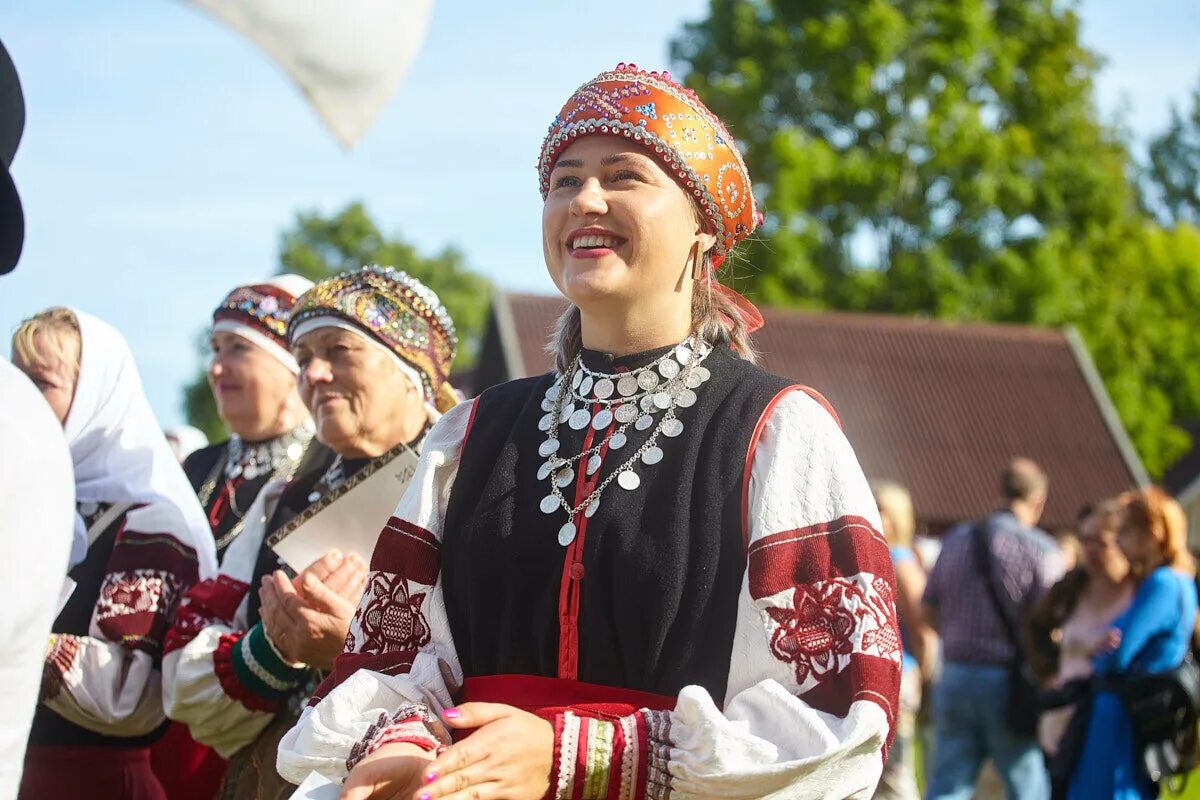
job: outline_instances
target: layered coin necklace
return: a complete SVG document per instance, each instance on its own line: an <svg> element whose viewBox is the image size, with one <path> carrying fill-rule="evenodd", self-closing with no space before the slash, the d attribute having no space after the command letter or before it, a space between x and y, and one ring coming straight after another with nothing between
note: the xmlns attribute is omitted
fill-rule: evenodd
<svg viewBox="0 0 1200 800"><path fill-rule="evenodd" d="M613 482L630 492L642 484L635 465L653 466L662 460L661 437L674 438L684 433L684 423L676 417L676 408L688 408L697 402L696 390L710 378L710 371L701 364L712 350L709 345L693 335L646 366L627 372L611 374L592 371L577 357L547 390L541 408L546 412L538 426L548 436L538 449L539 455L547 459L538 470L538 480L548 482L550 492L539 503L543 513L552 514L563 508L569 519L559 530L558 541L563 547L572 544L578 532L574 519L581 510L588 519L597 511L603 491ZM652 429L646 441L577 505L572 506L561 491L575 480L577 464L591 477L601 468L603 448L618 452L627 446L630 426L639 432ZM568 458L560 455L559 427L562 423L579 432L590 426L596 432L609 431L603 440Z"/></svg>

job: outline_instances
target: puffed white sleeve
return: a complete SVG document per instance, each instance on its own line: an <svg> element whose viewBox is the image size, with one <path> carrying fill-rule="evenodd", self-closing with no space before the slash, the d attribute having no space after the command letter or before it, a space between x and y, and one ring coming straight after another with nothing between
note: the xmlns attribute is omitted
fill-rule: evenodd
<svg viewBox="0 0 1200 800"><path fill-rule="evenodd" d="M760 421L750 447L743 487L747 567L740 593L726 697L714 698L698 685L683 688L672 711L643 710L614 721L586 719L567 712L555 718L556 745L550 793L557 800L591 797L728 800L869 798L873 795L892 734L898 701L901 648L894 602L894 576L873 497L852 449L823 398L795 387L777 396Z"/></svg>
<svg viewBox="0 0 1200 800"><path fill-rule="evenodd" d="M444 415L428 434L414 475L400 503L381 533L371 560L366 589L348 634L345 650L297 722L280 743L277 765L280 775L298 785L314 770L340 782L359 760L385 744L406 741L431 751L449 742L448 733L438 719L462 683L462 671L452 642L440 575L440 555L444 517L474 407L473 401L459 404Z"/></svg>
<svg viewBox="0 0 1200 800"><path fill-rule="evenodd" d="M251 627L248 623L248 600L253 572L270 517L287 483L278 480L263 487L247 513L244 529L225 552L217 578L199 582L186 594L166 641L163 669L163 702L167 716L188 726L191 737L227 758L254 741L295 692L307 673L305 668L287 663L270 641L261 622Z"/></svg>
<svg viewBox="0 0 1200 800"><path fill-rule="evenodd" d="M198 580L199 564L195 550L173 535L154 531L161 520L150 509L135 506L125 513L111 553L86 636L53 634L44 664L41 702L58 714L80 726L102 734L129 737L150 734L165 720L161 694L161 660L164 639L181 597Z"/></svg>

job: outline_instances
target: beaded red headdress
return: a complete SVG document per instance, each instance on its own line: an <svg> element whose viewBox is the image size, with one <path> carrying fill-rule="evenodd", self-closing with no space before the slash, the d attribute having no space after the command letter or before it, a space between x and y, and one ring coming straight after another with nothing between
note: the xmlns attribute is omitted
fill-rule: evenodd
<svg viewBox="0 0 1200 800"><path fill-rule="evenodd" d="M538 168L542 197L547 197L551 172L560 153L580 136L600 134L622 136L645 146L693 197L717 238L712 261L718 268L737 244L746 238L763 221L752 192L750 177L736 142L719 119L709 111L694 92L677 84L667 72L648 72L623 63L578 88L552 122L542 145ZM762 319L757 309L741 295L717 283L717 287L733 299L752 330L762 326Z"/></svg>

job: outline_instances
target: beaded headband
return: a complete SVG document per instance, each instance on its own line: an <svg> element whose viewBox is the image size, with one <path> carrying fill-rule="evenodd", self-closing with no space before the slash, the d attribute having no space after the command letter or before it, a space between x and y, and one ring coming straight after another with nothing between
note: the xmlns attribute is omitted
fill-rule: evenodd
<svg viewBox="0 0 1200 800"><path fill-rule="evenodd" d="M312 286L312 282L297 275L283 275L269 281L235 287L213 312L213 331L228 331L239 335L262 348L294 372L298 372L298 366L288 350L286 331L291 312L297 297Z"/></svg>
<svg viewBox="0 0 1200 800"><path fill-rule="evenodd" d="M324 316L331 316L347 320L363 330L416 370L422 380L426 396L434 399L437 410L443 412L455 404L457 399L448 381L450 367L456 352L458 340L452 319L435 292L405 272L384 266L371 265L321 281L297 300L287 330L288 338L294 342L298 326L306 320Z"/></svg>
<svg viewBox="0 0 1200 800"><path fill-rule="evenodd" d="M695 199L713 232L717 234L713 264L719 267L731 250L761 223L762 218L756 206L749 175L736 142L719 119L708 110L693 91L675 83L668 72L647 72L623 63L578 88L552 122L541 149L538 170L543 200L549 192L551 172L560 153L580 136L598 134L619 135L644 145Z"/></svg>

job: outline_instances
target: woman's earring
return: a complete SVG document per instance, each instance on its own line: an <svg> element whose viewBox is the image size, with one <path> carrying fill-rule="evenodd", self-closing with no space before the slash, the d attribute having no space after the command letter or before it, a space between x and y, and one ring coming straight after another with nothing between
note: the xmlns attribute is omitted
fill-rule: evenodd
<svg viewBox="0 0 1200 800"><path fill-rule="evenodd" d="M692 276L693 280L698 281L702 279L704 275L704 260L700 250L700 243L697 241L692 245L691 252Z"/></svg>

